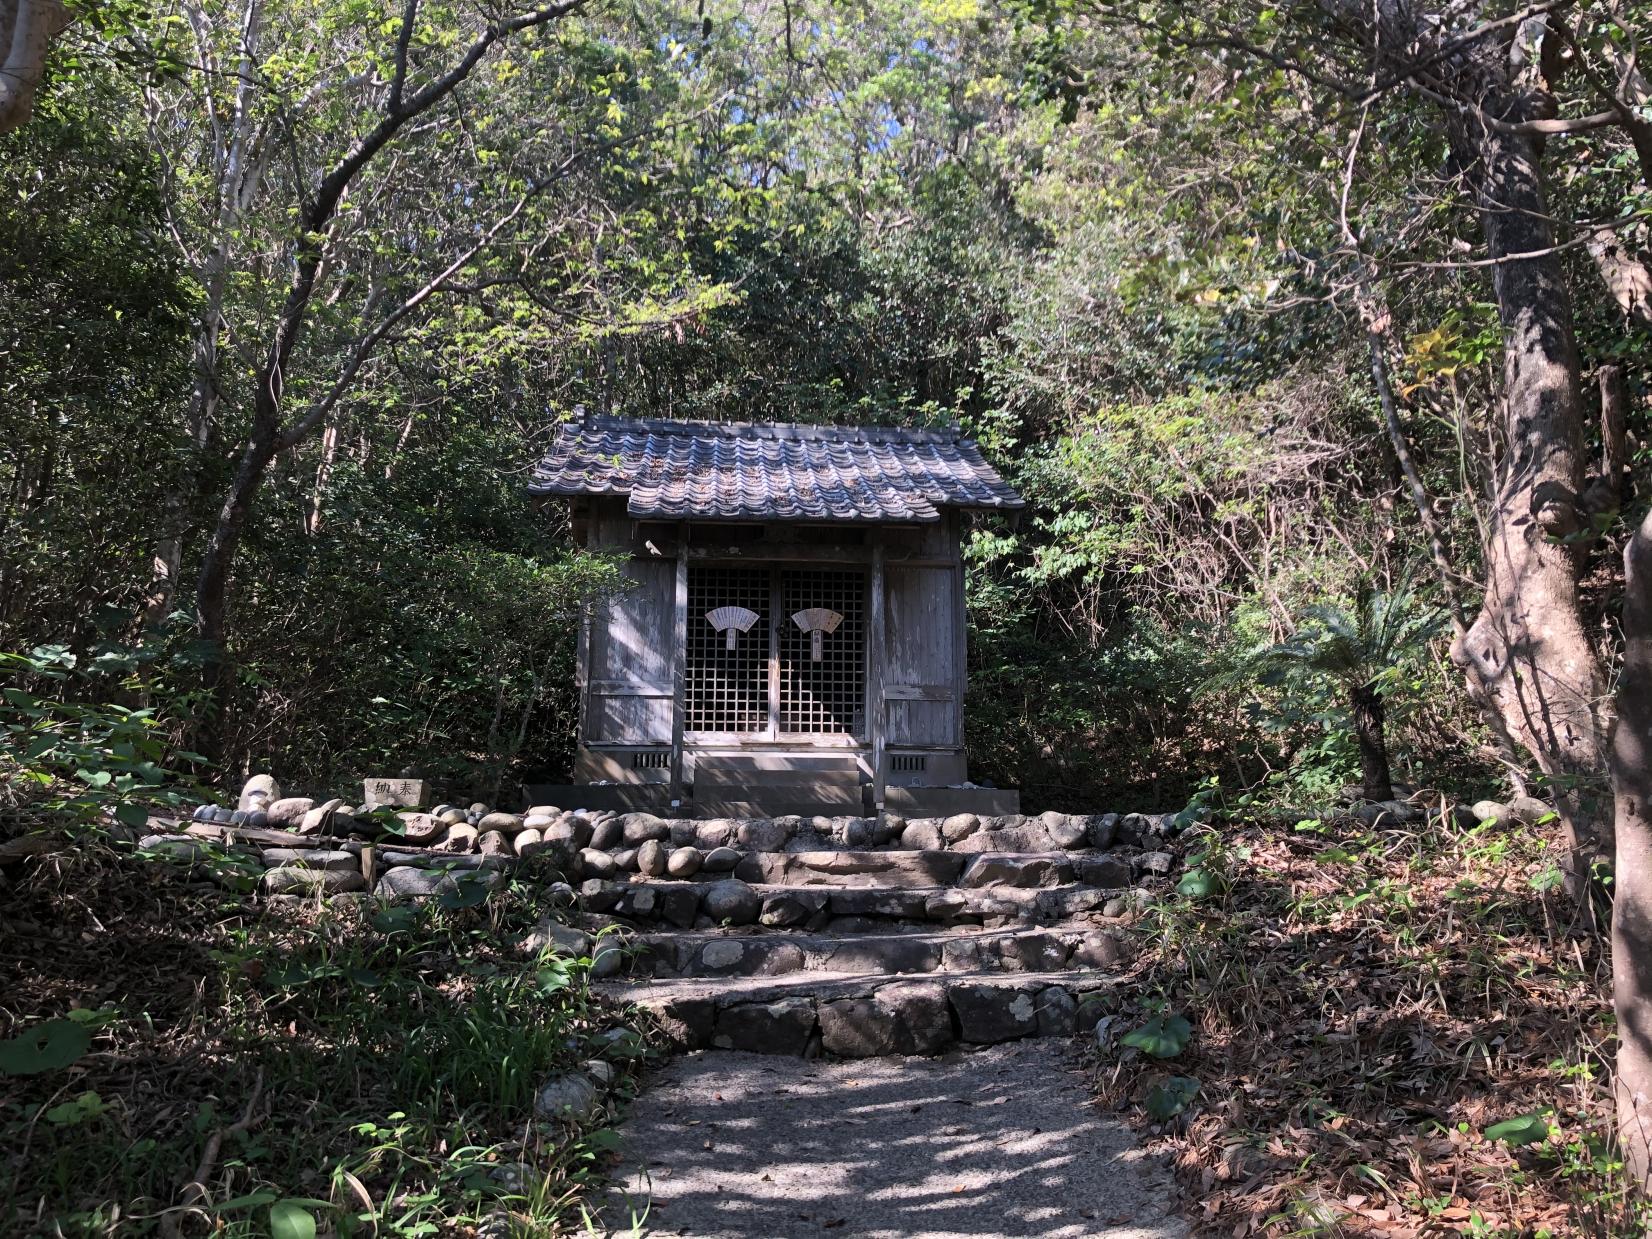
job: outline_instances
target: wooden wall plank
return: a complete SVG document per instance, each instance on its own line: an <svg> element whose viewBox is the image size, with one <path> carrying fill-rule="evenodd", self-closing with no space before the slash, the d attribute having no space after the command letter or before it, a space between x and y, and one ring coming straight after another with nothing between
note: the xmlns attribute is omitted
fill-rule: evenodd
<svg viewBox="0 0 1652 1239"><path fill-rule="evenodd" d="M622 573L636 584L611 598L594 617L587 669L587 695L589 702L585 739L598 742L671 743L672 689L674 673L675 562L661 559L634 559L622 565Z"/></svg>
<svg viewBox="0 0 1652 1239"><path fill-rule="evenodd" d="M956 683L954 627L959 621L954 590L955 567L918 567L907 564L889 564L886 569L885 697L887 702L886 744L893 746L914 745L949 746L959 744L959 704ZM897 698L888 691L891 686L901 689Z"/></svg>
<svg viewBox="0 0 1652 1239"><path fill-rule="evenodd" d="M779 571L771 567L770 575L769 633L768 638L768 690L767 699L768 721L764 735L771 739L778 737L781 705L780 629L782 618L783 599Z"/></svg>

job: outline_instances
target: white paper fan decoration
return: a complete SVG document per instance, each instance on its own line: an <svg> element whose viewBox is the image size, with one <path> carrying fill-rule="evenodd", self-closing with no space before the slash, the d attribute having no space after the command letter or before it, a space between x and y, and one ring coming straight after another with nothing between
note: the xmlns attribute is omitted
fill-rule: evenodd
<svg viewBox="0 0 1652 1239"><path fill-rule="evenodd" d="M732 651L736 648L737 634L748 631L759 617L757 613L747 608L732 605L718 608L706 613L705 618L715 630L726 634L726 649Z"/></svg>
<svg viewBox="0 0 1652 1239"><path fill-rule="evenodd" d="M830 609L817 607L805 609L795 613L790 617L799 629L811 635L811 661L820 662L823 657L823 635L834 632L844 618L841 614Z"/></svg>

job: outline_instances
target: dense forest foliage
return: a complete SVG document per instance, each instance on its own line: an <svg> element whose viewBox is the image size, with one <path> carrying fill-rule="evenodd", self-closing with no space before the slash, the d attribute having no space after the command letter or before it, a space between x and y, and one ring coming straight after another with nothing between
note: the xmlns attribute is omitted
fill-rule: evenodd
<svg viewBox="0 0 1652 1239"><path fill-rule="evenodd" d="M1046 809L1209 809L1237 799L1294 808L1444 787L1459 801L1532 792L1555 806L1554 875L1587 933L1613 933L1623 1135L1638 1179L1652 1153L1652 520L1645 524L1652 410L1652 7L1617 0L1552 5L1150 0L713 0L464 5L437 0L115 0L65 9L31 103L0 76L0 734L32 738L0 750L0 825L203 785L227 789L254 767L314 788L407 769L490 800L517 779L564 775L571 754L575 620L617 586L616 567L574 545L565 510L526 501L527 473L559 424L581 409L684 418L963 425L1030 503L1021 521L979 517L970 528L970 768ZM56 0L0 2L0 52L29 52L18 13L58 14Z"/></svg>
<svg viewBox="0 0 1652 1239"><path fill-rule="evenodd" d="M1258 644L1292 637L1309 607L1408 582L1461 618L1476 596L1500 439L1501 346L1495 295L1458 154L1417 92L1374 92L1356 104L1195 25L1175 4L1128 14L1056 5L588 6L489 41L466 76L393 131L342 190L328 182L396 112L385 93L440 85L478 19L430 9L399 42L391 9L254 3L109 11L71 26L54 53L32 123L5 138L3 467L0 644L13 651L61 645L93 679L83 691L154 704L182 749L209 749L208 779L256 762L312 779L407 767L442 776L555 773L568 757L571 617L606 585L605 568L571 548L558 512L529 510L521 486L536 451L573 408L734 420L962 422L1035 506L1019 526L984 520L971 536L971 747L976 770L1050 805L1176 807L1210 778L1321 799L1358 775L1344 702L1326 676L1235 677ZM1649 364L1633 266L1646 228L1646 190L1626 129L1550 138L1560 263L1575 296L1584 371L1615 367L1638 443ZM1439 641L1390 666L1388 743L1402 780L1493 790L1510 767L1535 768L1485 727ZM1617 503L1605 505L1585 589L1588 627L1611 657ZM1386 430L1365 331L1374 298L1400 440ZM1576 31L1609 51L1642 33L1603 7ZM304 217L338 192L313 253ZM1587 96L1594 71L1582 54L1563 88ZM1278 45L1307 56L1312 31L1281 31ZM1424 495L1419 509L1394 444L1398 441ZM307 261L304 318L288 317Z"/></svg>

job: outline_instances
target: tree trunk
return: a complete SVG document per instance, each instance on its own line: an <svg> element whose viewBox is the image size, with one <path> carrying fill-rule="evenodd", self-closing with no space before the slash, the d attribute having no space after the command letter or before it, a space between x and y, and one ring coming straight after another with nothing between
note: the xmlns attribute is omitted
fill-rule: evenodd
<svg viewBox="0 0 1652 1239"><path fill-rule="evenodd" d="M394 142L405 128L449 99L496 44L523 31L546 26L581 6L584 0L559 0L491 22L473 38L447 70L409 94L406 79L408 50L419 11L419 0L409 0L403 11L393 76L375 122L323 174L310 193L301 195L303 206L283 262L291 267L290 282L272 325L256 375L251 427L214 529L202 556L196 596L198 632L210 649L202 680L213 705L197 723L196 747L215 764L222 764L226 725L225 710L233 682L226 639L230 574L252 505L267 470L279 452L295 446L315 430L359 374L361 366L395 323L416 309L518 214L529 199L525 196L455 260L359 339L329 392L286 425L283 421L285 381L293 369L292 358L325 265L327 242L344 199L358 175ZM260 9L256 0L249 0L242 44L250 56ZM249 87L258 79L242 74Z"/></svg>
<svg viewBox="0 0 1652 1239"><path fill-rule="evenodd" d="M1604 229L1591 235L1587 242L1587 249L1609 294L1630 323L1643 329L1652 328L1652 270L1636 256L1615 229Z"/></svg>
<svg viewBox="0 0 1652 1239"><path fill-rule="evenodd" d="M1611 825L1600 780L1606 756L1602 669L1596 647L1584 624L1577 589L1580 559L1576 538L1587 527L1579 502L1585 474L1583 405L1570 299L1563 277L1540 171L1537 138L1493 131L1461 116L1454 123L1453 139L1470 171L1490 255L1505 348L1503 428L1505 447L1487 535L1484 595L1480 614L1452 650L1478 699L1498 713L1548 777L1567 835L1568 889L1581 895L1595 860L1610 850Z"/></svg>
<svg viewBox="0 0 1652 1239"><path fill-rule="evenodd" d="M321 458L317 467L309 504L304 521L305 532L312 537L320 532L322 521L322 508L324 497L336 460L340 434L337 424L330 424L324 430L321 445Z"/></svg>
<svg viewBox="0 0 1652 1239"><path fill-rule="evenodd" d="M1390 763L1385 740L1385 707L1380 693L1370 685L1349 688L1350 704L1360 759L1363 797L1368 802L1381 802L1393 800L1393 794Z"/></svg>
<svg viewBox="0 0 1652 1239"><path fill-rule="evenodd" d="M1649 513L1625 551L1624 656L1617 692L1618 720L1612 745L1611 764L1615 796L1616 843L1612 927L1614 998L1619 1038L1615 1085L1619 1134L1625 1160L1635 1181L1644 1189L1652 1166L1652 517Z"/></svg>
<svg viewBox="0 0 1652 1239"><path fill-rule="evenodd" d="M1361 45L1378 73L1418 87L1440 104L1456 166L1473 196L1487 245L1504 346L1503 450L1486 534L1484 595L1479 615L1452 647L1478 705L1498 715L1548 778L1566 833L1568 890L1581 897L1596 859L1610 849L1611 823L1602 777L1607 755L1603 665L1582 617L1577 586L1581 557L1584 421L1573 317L1541 171L1542 137L1533 124L1556 116L1557 106L1548 81L1549 15L1535 10L1506 35L1453 45L1442 42L1442 26L1419 8L1393 0L1323 0L1331 16Z"/></svg>
<svg viewBox="0 0 1652 1239"><path fill-rule="evenodd" d="M279 446L272 419L258 418L202 558L196 593L197 633L209 645L202 682L211 705L196 727L195 745L214 767L224 765L228 707L234 682L227 640L228 593L231 569L257 492Z"/></svg>
<svg viewBox="0 0 1652 1239"><path fill-rule="evenodd" d="M262 0L244 0L239 22L240 42L236 72L239 80L227 126L209 153L214 178L210 212L210 231L216 238L195 266L203 297L194 323L191 356L193 379L184 425L193 453L166 498L164 530L152 557L153 576L139 618L140 630L162 625L172 608L181 577L186 535L200 497L208 451L217 437L221 392L219 341L224 329L224 311L238 226L247 204L262 183L269 156L254 157L254 99L258 87L257 60L262 24ZM197 55L210 74L216 62L209 32L211 23L198 13L189 21L195 33Z"/></svg>
<svg viewBox="0 0 1652 1239"><path fill-rule="evenodd" d="M45 61L50 42L68 26L70 16L61 0L0 0L0 134L8 133L25 125L31 114L35 93L45 73Z"/></svg>
<svg viewBox="0 0 1652 1239"><path fill-rule="evenodd" d="M1601 404L1601 433L1602 439L1601 476L1607 490L1607 500L1615 507L1620 507L1629 498L1629 456L1627 436L1627 424L1630 401L1623 370L1620 366L1607 364L1600 367L1598 374Z"/></svg>

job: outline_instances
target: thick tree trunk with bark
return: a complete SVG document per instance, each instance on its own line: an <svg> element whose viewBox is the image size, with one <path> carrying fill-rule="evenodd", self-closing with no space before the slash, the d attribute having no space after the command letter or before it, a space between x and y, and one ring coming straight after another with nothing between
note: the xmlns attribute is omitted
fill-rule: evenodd
<svg viewBox="0 0 1652 1239"><path fill-rule="evenodd" d="M1615 796L1616 848L1612 926L1614 996L1619 1038L1615 1080L1619 1133L1626 1161L1636 1181L1645 1189L1652 1166L1652 517L1650 513L1625 551L1624 658L1617 691L1618 720L1612 748L1612 772Z"/></svg>
<svg viewBox="0 0 1652 1239"><path fill-rule="evenodd" d="M1577 587L1585 519L1580 500L1585 478L1584 412L1569 292L1564 282L1539 164L1538 137L1493 131L1473 117L1458 117L1452 136L1470 171L1491 259L1504 343L1503 459L1499 463L1485 551L1485 592L1480 613L1452 651L1478 698L1504 720L1511 735L1531 753L1552 784L1554 798L1568 835L1567 871L1572 892L1582 892L1594 861L1610 853L1611 827L1600 778L1605 764L1604 676L1593 637L1584 624Z"/></svg>
<svg viewBox="0 0 1652 1239"><path fill-rule="evenodd" d="M1619 509L1629 496L1629 459L1627 427L1630 400L1622 368L1616 365L1602 365L1598 372L1601 407L1601 431L1602 445L1600 481L1604 492L1602 501L1614 509Z"/></svg>
<svg viewBox="0 0 1652 1239"><path fill-rule="evenodd" d="M1581 895L1594 861L1610 851L1611 821L1603 785L1607 727L1602 660L1580 610L1577 583L1588 523L1581 498L1585 482L1583 402L1571 300L1564 278L1542 174L1542 143L1558 112L1547 75L1559 70L1555 27L1546 13L1533 12L1517 22L1488 22L1479 38L1441 34L1451 26L1423 8L1396 0L1324 0L1331 15L1365 51L1371 71L1395 86L1408 84L1440 105L1456 163L1474 200L1486 240L1505 351L1500 436L1503 448L1487 523L1483 599L1479 614L1452 648L1480 707L1496 715L1547 777L1568 835L1568 889Z"/></svg>
<svg viewBox="0 0 1652 1239"><path fill-rule="evenodd" d="M65 29L69 20L67 9L61 0L0 0L0 134L11 132L26 123L30 116L36 91L45 73L45 59L51 40Z"/></svg>
<svg viewBox="0 0 1652 1239"><path fill-rule="evenodd" d="M1385 802L1393 799L1391 768L1385 740L1385 707L1380 693L1369 685L1349 688L1350 704L1361 765L1362 793L1365 800L1372 802Z"/></svg>

